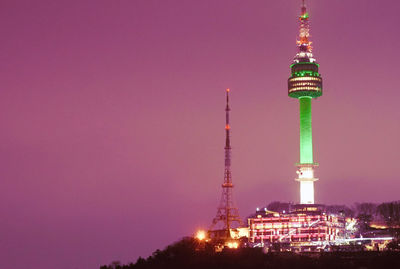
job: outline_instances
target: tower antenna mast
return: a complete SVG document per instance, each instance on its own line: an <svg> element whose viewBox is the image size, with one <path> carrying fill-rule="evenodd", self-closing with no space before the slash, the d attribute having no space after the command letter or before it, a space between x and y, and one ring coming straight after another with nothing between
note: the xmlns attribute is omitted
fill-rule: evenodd
<svg viewBox="0 0 400 269"><path fill-rule="evenodd" d="M222 185L222 195L220 203L217 212L216 216L213 220L210 230L211 230L219 223L225 232L225 236L230 237L229 230L235 227L242 226L243 224L238 212L238 209L234 206L232 194L232 190L234 186L232 182L231 163L231 155L230 132L230 123L229 112L230 114L229 95L230 89L226 89L226 106L225 110L226 114L225 133L226 133L225 146L225 160L224 181Z"/></svg>

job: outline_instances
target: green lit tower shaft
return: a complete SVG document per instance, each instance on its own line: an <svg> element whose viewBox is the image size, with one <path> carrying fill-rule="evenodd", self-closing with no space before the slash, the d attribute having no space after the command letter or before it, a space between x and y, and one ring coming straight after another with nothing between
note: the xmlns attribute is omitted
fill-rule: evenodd
<svg viewBox="0 0 400 269"><path fill-rule="evenodd" d="M311 41L309 41L309 16L307 12L304 0L303 1L300 18L300 27L299 40L297 41L298 51L291 66L291 75L288 81L288 96L299 99L300 109L300 161L297 165L298 168L296 180L300 182L300 204L314 204L314 181L319 180L314 177L314 169L318 164L314 163L313 156L312 129L312 99L322 96L322 78L318 71L319 65L313 57L312 52Z"/></svg>
<svg viewBox="0 0 400 269"><path fill-rule="evenodd" d="M311 97L299 97L300 111L300 164L308 164L313 163L313 155L312 134L312 127L311 123L312 119L312 108Z"/></svg>

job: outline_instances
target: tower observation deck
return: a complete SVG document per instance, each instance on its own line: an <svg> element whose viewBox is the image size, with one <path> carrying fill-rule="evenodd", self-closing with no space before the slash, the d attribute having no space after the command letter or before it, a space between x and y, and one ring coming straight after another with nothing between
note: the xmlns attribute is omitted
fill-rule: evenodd
<svg viewBox="0 0 400 269"><path fill-rule="evenodd" d="M312 54L312 43L309 39L310 35L309 17L304 0L302 0L301 14L299 18L300 24L299 39L297 40L298 52L294 58L294 62L291 66L291 75L288 80L288 93L289 97L295 98L299 99L300 109L300 161L297 165L298 169L297 173L299 178L295 179L300 182L300 204L314 204L314 181L319 180L314 177L314 168L319 165L313 161L312 126L312 99L322 96L322 78L319 72L319 66Z"/></svg>

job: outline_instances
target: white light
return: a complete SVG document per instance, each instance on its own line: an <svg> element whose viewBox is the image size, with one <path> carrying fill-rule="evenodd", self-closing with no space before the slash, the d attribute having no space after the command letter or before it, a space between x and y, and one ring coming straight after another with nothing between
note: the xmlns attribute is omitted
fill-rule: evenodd
<svg viewBox="0 0 400 269"><path fill-rule="evenodd" d="M301 204L314 204L314 186L313 181L300 181L300 198Z"/></svg>
<svg viewBox="0 0 400 269"><path fill-rule="evenodd" d="M303 178L312 179L314 176L314 171L312 170L304 170L300 172L299 177L299 178Z"/></svg>

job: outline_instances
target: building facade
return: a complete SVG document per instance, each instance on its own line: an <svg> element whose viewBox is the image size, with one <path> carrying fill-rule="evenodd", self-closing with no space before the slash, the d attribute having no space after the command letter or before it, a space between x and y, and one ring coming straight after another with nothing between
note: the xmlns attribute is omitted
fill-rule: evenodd
<svg viewBox="0 0 400 269"><path fill-rule="evenodd" d="M286 213L280 212L272 212L267 210L257 211L255 216L248 219L249 231L249 244L254 247L271 247L275 245L280 245L281 250L315 251L317 249L322 249L329 245L332 241L343 239L345 235L345 221L344 216L340 215L326 214L323 206L315 205L295 205L293 211Z"/></svg>

